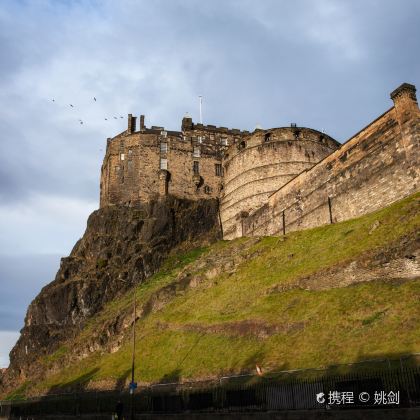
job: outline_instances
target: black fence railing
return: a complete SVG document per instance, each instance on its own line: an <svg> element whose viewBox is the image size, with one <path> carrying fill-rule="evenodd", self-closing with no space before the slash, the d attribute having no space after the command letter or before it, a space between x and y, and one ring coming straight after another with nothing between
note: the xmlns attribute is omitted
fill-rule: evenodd
<svg viewBox="0 0 420 420"><path fill-rule="evenodd" d="M144 388L136 391L133 398L126 392L108 391L50 395L19 401L1 401L0 406L0 415L16 418L27 416L57 415L110 414L114 412L118 399L123 403L124 411L128 413L133 400L135 413L217 412L296 410L313 409L324 410L372 408L399 408L420 407L420 368L412 368L343 375L327 376L312 379L276 377L248 377L242 380L199 383L170 384Z"/></svg>

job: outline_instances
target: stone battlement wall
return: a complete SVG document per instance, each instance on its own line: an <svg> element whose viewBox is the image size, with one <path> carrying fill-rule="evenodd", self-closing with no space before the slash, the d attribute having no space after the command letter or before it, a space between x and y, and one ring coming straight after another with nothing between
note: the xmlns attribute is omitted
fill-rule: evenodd
<svg viewBox="0 0 420 420"><path fill-rule="evenodd" d="M242 236L242 219L263 205L271 194L303 171L311 167L338 148L340 144L324 133L311 129L299 127L284 127L267 130L258 130L238 143L231 146L226 152L224 158L224 188L221 200L221 217L225 239L231 239Z"/></svg>
<svg viewBox="0 0 420 420"><path fill-rule="evenodd" d="M137 118L129 114L127 130L108 140L101 176L101 207L117 204L133 205L137 202L146 202L169 194L182 199L198 200L210 198L220 199L220 215L225 240L247 235L275 235L294 230L303 229L352 218L383 207L419 189L419 157L418 148L420 132L419 112L414 85L403 84L391 94L394 106L342 145L324 133L308 128L292 126L266 130L258 129L251 132L193 123L190 116L183 117L180 131L167 131L162 127L145 127L144 116L140 116L139 130L135 130Z"/></svg>
<svg viewBox="0 0 420 420"><path fill-rule="evenodd" d="M129 114L128 119L128 127L126 131L107 141L107 149L101 171L101 184L100 207L116 204L134 204L138 202L151 200L170 194L179 198L198 199L218 198L222 187L223 172L222 163L222 157L228 146L239 141L247 132L226 128L193 124L190 117L185 117L182 122L182 131L167 131L162 127L153 126L149 128L144 125L144 116L140 116L140 127L136 132L136 118Z"/></svg>
<svg viewBox="0 0 420 420"><path fill-rule="evenodd" d="M276 235L349 219L377 210L419 190L419 176L420 112L416 100L414 86L404 84L391 94L394 106L354 136L340 148L317 164L293 179L268 197L267 202L242 222L241 229L244 236Z"/></svg>

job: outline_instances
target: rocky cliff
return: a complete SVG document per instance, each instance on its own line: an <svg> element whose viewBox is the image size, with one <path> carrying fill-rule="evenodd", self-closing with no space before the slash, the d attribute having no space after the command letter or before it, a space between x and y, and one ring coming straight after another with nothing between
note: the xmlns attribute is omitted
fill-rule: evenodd
<svg viewBox="0 0 420 420"><path fill-rule="evenodd" d="M62 258L60 267L54 281L44 287L28 308L20 338L11 353L11 363L6 376L3 380L4 384L24 381L37 367L35 361L41 357L54 352L64 340L76 335L83 327L86 321L100 311L107 302L124 293L128 289L145 281L158 270L163 260L172 252L177 252L212 242L221 236L218 212L218 204L216 200L204 200L195 202L168 197L165 199L154 201L134 207L120 206L112 206L95 211L90 215L84 235L76 244L68 257Z"/></svg>
<svg viewBox="0 0 420 420"><path fill-rule="evenodd" d="M126 389L131 378L133 315L133 296L136 296L136 329L135 380L143 387L158 383L206 380L253 372L257 363L268 373L286 370L329 367L345 363L362 368L417 363L420 286L419 243L420 211L418 193L388 207L360 218L276 237L248 238L210 243L220 236L216 201L191 203L172 199L152 203L142 208L112 207L93 213L85 235L62 265L55 281L41 292L29 309L22 336L12 353L12 365L0 390L0 398L15 398L84 390Z"/></svg>

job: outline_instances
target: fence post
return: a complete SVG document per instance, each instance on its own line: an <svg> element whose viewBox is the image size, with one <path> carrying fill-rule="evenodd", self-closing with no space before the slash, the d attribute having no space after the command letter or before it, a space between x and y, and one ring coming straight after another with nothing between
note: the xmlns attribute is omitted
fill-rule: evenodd
<svg viewBox="0 0 420 420"><path fill-rule="evenodd" d="M412 401L410 392L409 387L410 389L410 384L409 375L407 370L405 370L405 375L406 377L404 383L405 381L406 392L407 390L407 395L409 402L409 406L410 408L415 406ZM414 381L415 386L416 385L416 381ZM414 377L414 372L413 375ZM402 373L404 373L403 371ZM415 390L417 391L417 389ZM415 393L417 394L417 392Z"/></svg>

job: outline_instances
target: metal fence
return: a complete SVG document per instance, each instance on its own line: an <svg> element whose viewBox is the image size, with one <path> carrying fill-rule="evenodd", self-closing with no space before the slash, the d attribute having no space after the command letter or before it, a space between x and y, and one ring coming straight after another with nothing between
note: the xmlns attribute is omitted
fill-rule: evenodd
<svg viewBox="0 0 420 420"><path fill-rule="evenodd" d="M12 418L22 416L53 415L110 414L114 412L118 399L123 403L124 411L128 412L133 401L135 413L218 412L297 410L326 410L372 408L407 408L420 406L420 368L403 369L341 375L325 376L310 379L275 377L253 377L235 381L177 384L170 384L137 390L132 398L127 392L92 392L52 395L20 401L3 401L0 405L0 416L7 414Z"/></svg>

